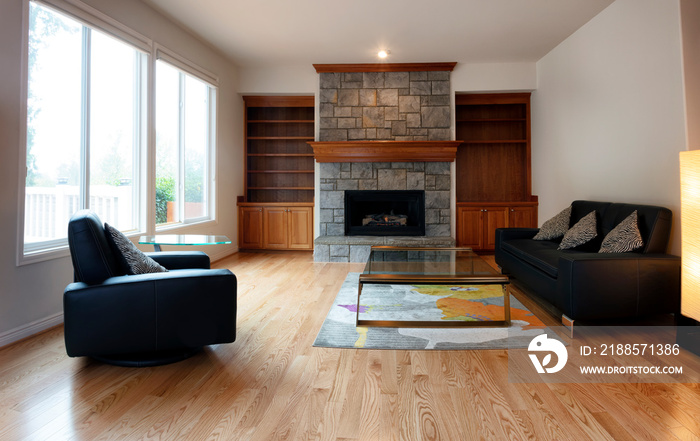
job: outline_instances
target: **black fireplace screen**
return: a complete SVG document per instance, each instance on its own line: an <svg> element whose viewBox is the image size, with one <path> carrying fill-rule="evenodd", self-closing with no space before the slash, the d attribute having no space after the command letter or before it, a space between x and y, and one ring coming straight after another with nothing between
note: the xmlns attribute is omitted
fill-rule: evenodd
<svg viewBox="0 0 700 441"><path fill-rule="evenodd" d="M368 191L346 190L345 195L345 235L364 235L383 236L387 235L416 236L425 236L425 192L421 190L390 190Z"/></svg>

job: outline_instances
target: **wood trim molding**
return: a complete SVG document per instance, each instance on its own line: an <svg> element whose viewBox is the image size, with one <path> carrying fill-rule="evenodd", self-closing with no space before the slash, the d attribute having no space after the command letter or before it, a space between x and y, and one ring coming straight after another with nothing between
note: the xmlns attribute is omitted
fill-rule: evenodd
<svg viewBox="0 0 700 441"><path fill-rule="evenodd" d="M313 207L315 203L311 202L253 202L239 201L236 206L243 207L262 207L266 206L279 207Z"/></svg>
<svg viewBox="0 0 700 441"><path fill-rule="evenodd" d="M368 72L405 72L428 71L452 71L458 62L436 62L434 63L375 63L353 64L312 64L318 73L336 73L343 72L347 73Z"/></svg>
<svg viewBox="0 0 700 441"><path fill-rule="evenodd" d="M242 97L247 107L314 107L315 96L277 96L273 95L265 96L255 96L247 95Z"/></svg>
<svg viewBox="0 0 700 441"><path fill-rule="evenodd" d="M463 141L338 141L334 142L307 142L313 147L315 160L320 163L325 162L451 162L455 160L458 146Z"/></svg>
<svg viewBox="0 0 700 441"><path fill-rule="evenodd" d="M478 105L485 104L529 104L531 93L529 92L517 92L515 93L490 93L478 94L474 93L470 94L455 94L455 105L469 105L474 104Z"/></svg>

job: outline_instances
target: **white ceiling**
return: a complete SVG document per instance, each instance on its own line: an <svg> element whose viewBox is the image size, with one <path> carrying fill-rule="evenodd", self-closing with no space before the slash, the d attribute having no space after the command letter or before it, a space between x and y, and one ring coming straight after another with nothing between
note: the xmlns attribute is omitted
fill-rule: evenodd
<svg viewBox="0 0 700 441"><path fill-rule="evenodd" d="M378 63L376 54L379 49L387 49L391 52L386 62L442 62L455 61L464 63L533 62L538 60L610 4L612 0L142 0L223 52L238 66L260 66L276 64L348 63Z"/></svg>

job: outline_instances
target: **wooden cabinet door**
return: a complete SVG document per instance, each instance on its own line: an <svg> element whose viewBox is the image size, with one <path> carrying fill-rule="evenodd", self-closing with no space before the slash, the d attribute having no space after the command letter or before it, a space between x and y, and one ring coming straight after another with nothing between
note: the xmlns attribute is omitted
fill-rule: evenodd
<svg viewBox="0 0 700 441"><path fill-rule="evenodd" d="M262 207L239 207L239 249L261 249L263 246L263 211Z"/></svg>
<svg viewBox="0 0 700 441"><path fill-rule="evenodd" d="M509 215L509 227L518 228L537 228L537 222L536 211L537 207L524 206L522 207L511 207Z"/></svg>
<svg viewBox="0 0 700 441"><path fill-rule="evenodd" d="M266 249L287 249L287 207L264 207L263 211L264 215L263 227L263 247Z"/></svg>
<svg viewBox="0 0 700 441"><path fill-rule="evenodd" d="M484 235L483 230L483 213L481 208L475 207L458 207L457 212L457 245L460 247L469 247L476 250L482 248Z"/></svg>
<svg viewBox="0 0 700 441"><path fill-rule="evenodd" d="M311 207L289 207L287 213L287 218L288 228L287 232L288 244L288 249L300 249L307 250L313 248L313 212Z"/></svg>
<svg viewBox="0 0 700 441"><path fill-rule="evenodd" d="M484 220L484 236L482 249L487 250L495 250L495 230L498 228L505 228L509 226L508 221L508 216L509 212L507 207L485 207L483 212Z"/></svg>

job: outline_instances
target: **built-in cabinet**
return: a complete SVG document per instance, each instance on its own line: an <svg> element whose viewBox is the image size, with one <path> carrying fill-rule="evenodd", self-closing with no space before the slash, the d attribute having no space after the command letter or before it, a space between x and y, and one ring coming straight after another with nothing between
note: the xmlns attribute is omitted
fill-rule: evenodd
<svg viewBox="0 0 700 441"><path fill-rule="evenodd" d="M468 247L478 250L493 250L495 246L495 232L497 228L520 227L529 227L537 224L537 207L530 204L518 206L512 203L504 205L483 205L479 203L457 203L457 217L458 245L462 247Z"/></svg>
<svg viewBox="0 0 700 441"><path fill-rule="evenodd" d="M308 250L313 249L313 207L304 205L265 204L261 205L242 203L239 206L239 217L241 224L246 226L239 229L239 248L244 249Z"/></svg>
<svg viewBox="0 0 700 441"><path fill-rule="evenodd" d="M495 229L505 227L537 227L537 197L531 194L530 93L505 93L501 94L457 94L455 98L456 110L456 139L463 141L458 150L456 160L457 246L470 247L478 251L492 251L495 246Z"/></svg>
<svg viewBox="0 0 700 441"><path fill-rule="evenodd" d="M278 207L265 206L263 212L263 248L268 249L312 249L313 245L312 220L313 211L311 207L284 206Z"/></svg>
<svg viewBox="0 0 700 441"><path fill-rule="evenodd" d="M314 140L314 96L245 96L245 195L239 199L239 249L313 249L314 158L312 149L306 142Z"/></svg>
<svg viewBox="0 0 700 441"><path fill-rule="evenodd" d="M241 206L239 203L239 249L263 249L263 206Z"/></svg>

